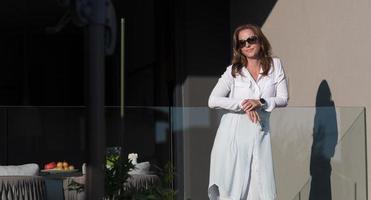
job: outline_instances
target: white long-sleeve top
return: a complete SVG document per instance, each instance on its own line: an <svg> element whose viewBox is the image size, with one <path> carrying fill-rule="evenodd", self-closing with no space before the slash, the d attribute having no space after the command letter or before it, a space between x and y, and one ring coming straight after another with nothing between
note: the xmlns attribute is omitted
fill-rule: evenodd
<svg viewBox="0 0 371 200"><path fill-rule="evenodd" d="M273 58L273 62L267 76L262 76L260 73L256 82L245 67L241 70L241 75L237 73L234 78L231 73L232 65L228 66L224 74L220 77L209 98L208 104L210 108L219 108L234 111L242 111L242 107L241 104L244 99L258 99L262 98L266 100L266 104L263 108L265 111L270 112L276 107L283 107L287 105L288 97L287 82L283 67L279 58ZM262 74L262 68L260 72Z"/></svg>

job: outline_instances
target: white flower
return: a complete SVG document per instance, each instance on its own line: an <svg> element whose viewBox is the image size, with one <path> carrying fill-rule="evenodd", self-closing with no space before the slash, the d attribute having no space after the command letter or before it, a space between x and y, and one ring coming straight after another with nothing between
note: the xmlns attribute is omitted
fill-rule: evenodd
<svg viewBox="0 0 371 200"><path fill-rule="evenodd" d="M133 164L137 164L137 162L138 154L136 153L130 153L129 155L128 153L128 158L132 163Z"/></svg>

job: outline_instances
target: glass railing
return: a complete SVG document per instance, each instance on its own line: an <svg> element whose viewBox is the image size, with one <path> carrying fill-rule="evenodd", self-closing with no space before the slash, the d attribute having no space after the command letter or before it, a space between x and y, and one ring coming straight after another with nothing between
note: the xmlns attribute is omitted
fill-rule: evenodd
<svg viewBox="0 0 371 200"><path fill-rule="evenodd" d="M293 199L300 193L302 199L309 199L309 194L314 195L318 193L326 193L334 199L366 199L367 190L366 147L365 108L347 107L290 107L275 110L270 116L271 140L278 199L286 200ZM175 119L181 119L182 127L177 129L183 131L179 140L182 144L181 152L176 153L183 155L183 182L184 198L197 199L207 199L206 193L208 184L210 152L221 117L225 111L197 107L199 108L178 108L181 115ZM320 189L314 190L315 188L310 186L317 183L312 181L313 176L317 182L327 181L326 185L319 185Z"/></svg>
<svg viewBox="0 0 371 200"><path fill-rule="evenodd" d="M364 108L356 107L289 107L274 110L270 116L271 142L277 194L279 200L300 200L315 199L316 195L331 195L335 200L367 199L366 140L365 113ZM138 182L132 180L132 186L125 189L143 185L142 190L134 189L131 194L149 195L152 184L165 183L162 191L164 196L176 191L176 199L184 199L201 200L208 199L207 195L209 176L210 154L221 117L225 114L226 110L215 110L204 107L127 107L123 110L119 107L106 107L106 139L107 147L121 147L121 155L125 160L130 153L136 153L139 168L131 173L135 175L157 175L148 177L148 182L142 179ZM2 125L0 131L0 165L15 165L27 163L37 163L42 169L46 163L53 161L67 161L75 166L81 172L82 164L87 162L89 134L86 130L86 107L1 107L0 112L0 121ZM175 176L171 176L169 165L175 169Z"/></svg>
<svg viewBox="0 0 371 200"><path fill-rule="evenodd" d="M310 178L301 189L293 199L293 200L297 200L320 199L325 199L354 200L358 198L356 197L357 191L357 183L343 176L341 176L333 172L331 175L331 184L328 184L328 182L321 182L315 186L315 181L312 182L312 179ZM328 188L328 191L322 189L319 193L319 191L311 188L312 184L314 189L317 186L321 186L324 188ZM325 183L325 187L323 187Z"/></svg>
<svg viewBox="0 0 371 200"><path fill-rule="evenodd" d="M330 160L330 173L320 174L319 178L316 178L315 175L310 176L307 181L294 198L294 200L321 199L325 197L326 193L333 199L340 200L348 200L367 199L367 187L366 142L365 110L360 108L357 112L357 108L337 108L337 123L343 123L343 125L338 125L338 127L342 127L343 133L339 130L339 135L334 154ZM320 171L327 168L320 165L317 167ZM323 178L327 176L329 178ZM326 179L328 180L326 184Z"/></svg>

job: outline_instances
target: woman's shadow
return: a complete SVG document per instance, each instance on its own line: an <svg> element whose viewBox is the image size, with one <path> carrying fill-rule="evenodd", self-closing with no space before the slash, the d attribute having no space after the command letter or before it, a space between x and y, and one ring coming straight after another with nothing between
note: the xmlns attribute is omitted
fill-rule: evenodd
<svg viewBox="0 0 371 200"><path fill-rule="evenodd" d="M332 169L331 164L331 159L334 155L338 138L338 134L336 113L335 104L331 97L331 92L328 84L326 80L322 80L317 93L316 100L316 111L314 119L313 136L313 142L311 150L310 170L311 178L311 186L309 196L309 200L332 200L331 189L331 173Z"/></svg>

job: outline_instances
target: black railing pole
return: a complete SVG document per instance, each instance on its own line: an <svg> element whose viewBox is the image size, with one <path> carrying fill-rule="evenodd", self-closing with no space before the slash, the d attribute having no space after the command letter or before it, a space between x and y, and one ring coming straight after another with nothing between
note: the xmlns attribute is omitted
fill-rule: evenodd
<svg viewBox="0 0 371 200"><path fill-rule="evenodd" d="M101 200L104 196L104 177L105 155L106 146L105 129L105 111L104 107L105 103L105 57L104 34L104 25L106 13L105 14L106 9L105 0L90 0L90 15L89 22L86 33L86 42L87 60L88 89L87 93L88 125L88 155L86 195L88 200Z"/></svg>

